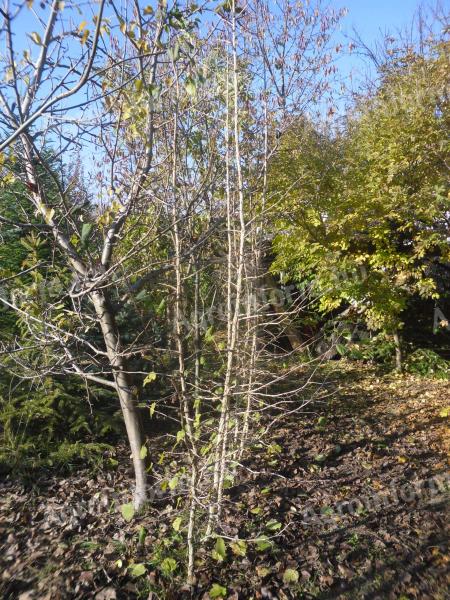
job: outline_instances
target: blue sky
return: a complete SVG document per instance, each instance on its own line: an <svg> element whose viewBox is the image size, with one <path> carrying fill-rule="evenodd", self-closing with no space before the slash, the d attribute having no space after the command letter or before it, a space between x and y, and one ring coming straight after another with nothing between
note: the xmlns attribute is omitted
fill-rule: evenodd
<svg viewBox="0 0 450 600"><path fill-rule="evenodd" d="M351 36L354 28L358 31L365 43L371 46L387 32L394 33L399 29L410 25L420 6L434 6L438 0L324 0L323 5L330 4L334 9L348 8L348 13L341 23L341 31L337 37L346 36ZM20 16L22 26L19 35L19 45L25 43L25 34L40 29L31 12L25 9ZM346 74L354 70L360 70L363 66L357 56L346 56L340 59L339 66ZM450 8L450 0L440 0L442 7ZM142 4L154 4L154 0L141 0ZM90 21L80 9L79 21L85 18ZM38 11L38 2L34 2Z"/></svg>
<svg viewBox="0 0 450 600"><path fill-rule="evenodd" d="M380 30L384 32L387 29L394 30L410 23L419 6L418 0L332 0L331 4L336 7L341 6L348 8L349 13L345 19L344 29L350 29L354 25L365 39L374 39L379 36Z"/></svg>
<svg viewBox="0 0 450 600"><path fill-rule="evenodd" d="M346 46L354 34L353 29L357 31L363 40L368 46L372 46L388 32L394 34L400 29L410 26L414 17L417 17L419 6L427 7L436 5L436 0L324 0L323 5L331 4L334 9L347 8L349 13L341 20L340 28L335 37L337 43L341 42ZM346 79L347 89L352 88L356 90L360 82L368 71L368 62L356 53L351 54L344 52L339 58L337 64L340 75ZM38 30L42 36L42 28L37 22L31 11L25 8L20 15L20 26L16 31L16 48L30 46L30 41L25 34ZM74 14L75 24L84 19L91 21L92 15L86 14L80 8L79 15ZM340 109L344 108L346 102L345 98L341 98L337 101ZM440 0L442 7L450 8L450 0ZM144 4L150 3L154 4L155 0L139 0ZM93 4L87 12L91 12L97 5ZM39 49L31 43L32 48L35 52ZM38 2L34 2L36 9L41 12L38 6ZM336 91L339 96L340 86L336 86ZM80 3L84 10L87 8ZM93 27L91 22L88 27ZM371 72L373 76L373 67Z"/></svg>
<svg viewBox="0 0 450 600"><path fill-rule="evenodd" d="M328 0L332 8L339 9L343 7L347 8L348 14L341 20L340 29L335 38L348 46L348 42L355 36L355 29L364 43L369 47L373 47L377 42L381 42L387 33L396 37L399 31L411 28L414 19L417 23L420 6L425 17L427 13L427 8L436 6L436 0ZM337 64L340 76L344 77L347 89L357 90L360 84L368 74L371 79L375 76L375 68L368 60L357 53L344 52L339 58ZM337 98L337 104L340 110L344 109L346 102L345 97ZM450 9L450 0L441 0L441 6Z"/></svg>
<svg viewBox="0 0 450 600"><path fill-rule="evenodd" d="M400 30L411 26L413 19L417 19L419 8L422 7L423 14L426 15L427 8L436 6L436 1L429 0L330 0L331 6L337 9L343 7L348 8L348 13L341 23L342 34L352 36L354 28L356 29L365 43L370 46L383 37L386 33L395 34ZM344 60L346 71L351 65L358 66L358 60L354 57L348 57ZM450 10L450 0L441 0L441 6Z"/></svg>

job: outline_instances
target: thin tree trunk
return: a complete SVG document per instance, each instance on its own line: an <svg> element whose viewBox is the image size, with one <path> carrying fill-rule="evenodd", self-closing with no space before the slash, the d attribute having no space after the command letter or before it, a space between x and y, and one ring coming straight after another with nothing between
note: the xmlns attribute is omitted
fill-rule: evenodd
<svg viewBox="0 0 450 600"><path fill-rule="evenodd" d="M240 315L244 274L244 254L246 235L246 229L244 207L244 190L241 166L239 112L239 88L236 25L236 8L234 0L232 2L231 31L232 65L233 119L234 149L234 160L236 171L237 194L238 200L237 207L239 227L237 249L232 241L231 228L234 209L231 205L232 196L230 187L229 150L229 73L227 60L226 107L226 187L227 209L228 249L227 297L227 364L224 379L220 418L216 441L216 451L213 481L213 491L216 497L210 506L208 523L206 531L207 537L211 534L220 517L222 505L223 487L226 465L229 417L229 409L233 388L236 384L231 381L236 371L236 351L239 343ZM233 309L232 302L232 292L233 286L235 293L235 304ZM235 272L232 267L236 259Z"/></svg>
<svg viewBox="0 0 450 600"><path fill-rule="evenodd" d="M400 374L403 370L403 358L402 353L401 342L400 337L398 331L395 331L393 335L394 342L395 346L395 355L396 369Z"/></svg>
<svg viewBox="0 0 450 600"><path fill-rule="evenodd" d="M97 291L92 293L91 297L102 332L116 387L125 424L131 452L135 475L135 486L133 502L136 510L141 509L147 499L147 478L145 460L140 457L143 440L142 428L136 403L132 393L125 360L121 353L121 346L113 312L104 293Z"/></svg>
<svg viewBox="0 0 450 600"><path fill-rule="evenodd" d="M140 453L143 443L143 437L137 407L131 391L125 361L121 354L120 341L113 313L104 293L97 291L90 294L102 332L110 365L112 369L115 385L122 411L132 455L135 475L134 505L136 510L140 509L146 501L147 495L146 485L147 481L145 462L140 457ZM32 148L29 138L25 135L21 137L26 159L25 165L27 181L32 190L33 205L42 213L45 220L52 230L59 247L66 253L69 263L75 272L82 275L86 274L86 267L71 244L59 229L45 204L45 197L39 187L39 183L34 169Z"/></svg>

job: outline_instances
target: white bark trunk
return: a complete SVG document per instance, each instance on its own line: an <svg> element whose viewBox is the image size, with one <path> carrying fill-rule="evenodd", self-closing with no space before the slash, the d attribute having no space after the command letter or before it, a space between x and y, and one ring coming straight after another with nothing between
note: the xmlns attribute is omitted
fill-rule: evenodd
<svg viewBox="0 0 450 600"><path fill-rule="evenodd" d="M147 479L145 461L139 457L143 443L143 438L137 406L132 393L125 361L121 353L120 341L113 313L109 306L107 299L103 293L97 291L92 293L91 297L102 332L118 395L131 451L135 477L135 486L133 502L136 510L141 509L147 499Z"/></svg>

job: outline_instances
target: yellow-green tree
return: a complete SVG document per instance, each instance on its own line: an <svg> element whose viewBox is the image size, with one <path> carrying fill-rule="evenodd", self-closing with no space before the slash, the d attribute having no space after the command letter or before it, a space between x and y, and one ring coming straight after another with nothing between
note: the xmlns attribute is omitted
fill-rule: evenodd
<svg viewBox="0 0 450 600"><path fill-rule="evenodd" d="M297 281L310 281L321 311L328 312L343 304L354 303L360 306L370 327L394 333L401 325L401 313L411 293L429 297L438 295L432 273L432 263L449 261L449 187L448 183L449 149L449 45L440 43L434 45L426 56L406 53L401 60L385 68L376 94L361 101L349 117L345 133L337 136L320 135L306 122L300 123L285 136L271 169L272 205L276 218L275 269L288 272Z"/></svg>

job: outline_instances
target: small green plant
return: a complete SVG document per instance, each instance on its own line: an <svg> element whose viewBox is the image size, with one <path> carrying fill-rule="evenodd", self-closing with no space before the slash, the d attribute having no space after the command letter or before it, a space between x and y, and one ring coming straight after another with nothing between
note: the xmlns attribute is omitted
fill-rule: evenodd
<svg viewBox="0 0 450 600"><path fill-rule="evenodd" d="M429 349L419 348L410 354L405 362L405 370L410 373L428 377L447 380L450 379L450 362L444 359L435 352Z"/></svg>
<svg viewBox="0 0 450 600"><path fill-rule="evenodd" d="M25 475L38 468L70 469L83 463L95 468L102 464L105 454L109 454L109 461L115 449L105 441L113 441L120 431L121 426L116 414L116 409L108 392L98 390L98 397L91 398L91 404L96 404L93 412L86 400L86 389L78 383L70 380L63 382L47 379L38 387L29 387L22 383L15 385L5 377L0 383L0 470Z"/></svg>
<svg viewBox="0 0 450 600"><path fill-rule="evenodd" d="M123 517L125 521L130 522L133 518L135 512L134 507L132 503L126 503L128 504L123 504L121 507L121 512Z"/></svg>
<svg viewBox="0 0 450 600"><path fill-rule="evenodd" d="M176 570L178 566L178 565L177 561L173 558L171 557L167 557L162 560L160 565L160 569L163 575L167 577L171 576Z"/></svg>
<svg viewBox="0 0 450 600"><path fill-rule="evenodd" d="M209 591L209 594L210 598L215 599L225 599L227 595L227 588L217 583L214 583Z"/></svg>
<svg viewBox="0 0 450 600"><path fill-rule="evenodd" d="M283 574L283 582L289 584L294 584L298 583L299 579L299 574L297 570L293 569L289 568L291 569L286 569Z"/></svg>
<svg viewBox="0 0 450 600"><path fill-rule="evenodd" d="M347 344L337 344L338 353L351 360L359 360L379 364L390 364L395 354L395 345L390 337L383 333L371 337L366 337L357 342L350 342Z"/></svg>
<svg viewBox="0 0 450 600"><path fill-rule="evenodd" d="M80 543L80 548L89 552L94 552L102 547L102 544L94 540L85 540Z"/></svg>

